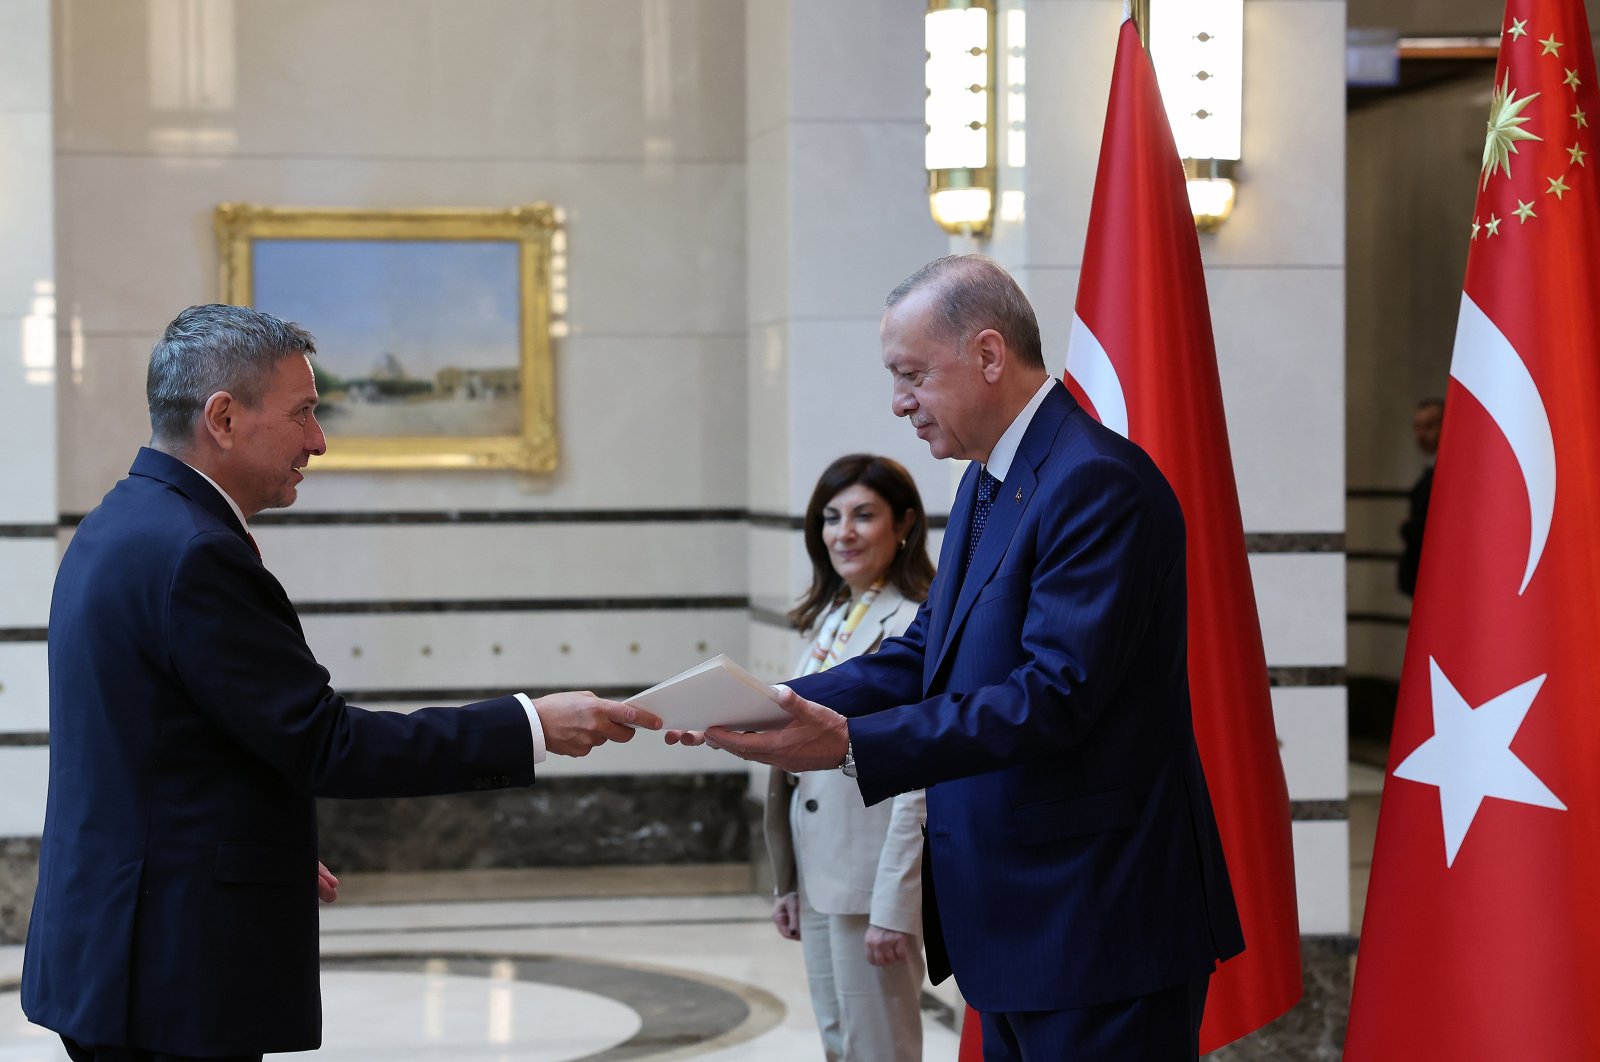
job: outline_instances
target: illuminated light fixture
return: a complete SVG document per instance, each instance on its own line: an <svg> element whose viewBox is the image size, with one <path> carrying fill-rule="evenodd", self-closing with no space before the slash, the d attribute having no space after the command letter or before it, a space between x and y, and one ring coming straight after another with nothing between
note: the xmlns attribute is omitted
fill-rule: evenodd
<svg viewBox="0 0 1600 1062"><path fill-rule="evenodd" d="M991 0L929 0L925 21L926 64L925 165L929 175L930 210L935 220L949 233L981 238L990 232L995 204L995 15Z"/></svg>
<svg viewBox="0 0 1600 1062"><path fill-rule="evenodd" d="M1241 148L1242 118L1243 0L1149 0L1146 27L1150 52L1179 153L1183 157L1192 212L1200 231L1215 231L1233 210Z"/></svg>

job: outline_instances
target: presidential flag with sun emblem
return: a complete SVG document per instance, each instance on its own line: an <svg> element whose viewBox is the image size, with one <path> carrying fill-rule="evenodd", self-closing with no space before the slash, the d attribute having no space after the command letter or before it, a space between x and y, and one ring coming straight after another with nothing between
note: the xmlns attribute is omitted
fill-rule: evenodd
<svg viewBox="0 0 1600 1062"><path fill-rule="evenodd" d="M1502 32L1474 216L1463 238L1471 241L1441 440L1380 816L1347 1042L1348 1059L1600 1059L1600 667L1600 360L1600 150L1592 124L1600 115L1595 64L1582 0L1511 0Z"/></svg>

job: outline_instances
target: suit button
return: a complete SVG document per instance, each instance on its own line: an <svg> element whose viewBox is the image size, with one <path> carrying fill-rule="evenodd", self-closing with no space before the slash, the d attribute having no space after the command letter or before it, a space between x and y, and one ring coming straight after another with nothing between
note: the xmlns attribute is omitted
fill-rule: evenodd
<svg viewBox="0 0 1600 1062"><path fill-rule="evenodd" d="M809 799L805 801L804 806L805 810L809 812L816 812L819 806L817 801L814 799Z"/></svg>

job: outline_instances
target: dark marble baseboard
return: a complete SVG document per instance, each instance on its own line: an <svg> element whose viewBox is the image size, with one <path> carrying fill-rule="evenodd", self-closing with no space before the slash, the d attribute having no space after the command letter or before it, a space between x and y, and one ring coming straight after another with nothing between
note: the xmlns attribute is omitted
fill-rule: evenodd
<svg viewBox="0 0 1600 1062"><path fill-rule="evenodd" d="M36 838L8 838L0 841L0 944L19 944L24 942L37 882L40 850L40 841Z"/></svg>
<svg viewBox="0 0 1600 1062"><path fill-rule="evenodd" d="M408 799L318 801L319 857L340 871L383 871L740 862L749 859L749 825L745 807L746 777L734 774L559 777L542 780L531 788Z"/></svg>
<svg viewBox="0 0 1600 1062"><path fill-rule="evenodd" d="M1304 982L1304 996L1288 1013L1254 1033L1204 1057L1211 1062L1280 1062L1291 1059L1301 1062L1337 1062L1342 1058L1352 985L1352 958L1356 949L1354 936L1303 937L1301 946Z"/></svg>

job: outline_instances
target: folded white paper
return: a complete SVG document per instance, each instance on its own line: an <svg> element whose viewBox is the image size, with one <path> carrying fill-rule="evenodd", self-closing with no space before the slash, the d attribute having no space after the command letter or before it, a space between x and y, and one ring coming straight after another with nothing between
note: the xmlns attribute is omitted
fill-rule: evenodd
<svg viewBox="0 0 1600 1062"><path fill-rule="evenodd" d="M625 701L647 709L661 716L666 728L700 731L712 726L722 726L738 730L770 730L783 726L791 717L779 707L775 690L752 675L725 655L720 654Z"/></svg>

